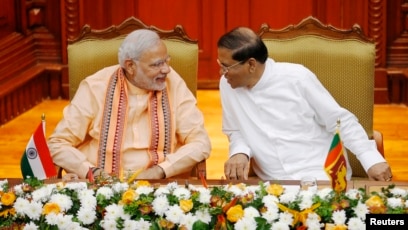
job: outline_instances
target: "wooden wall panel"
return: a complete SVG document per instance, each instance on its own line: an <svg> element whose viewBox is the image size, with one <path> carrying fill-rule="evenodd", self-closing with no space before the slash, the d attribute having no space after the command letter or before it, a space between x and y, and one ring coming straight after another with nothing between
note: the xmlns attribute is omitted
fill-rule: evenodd
<svg viewBox="0 0 408 230"><path fill-rule="evenodd" d="M0 39L4 38L6 35L10 34L15 31L16 24L15 13L15 9L14 0L1 0L2 7L1 5L0 10Z"/></svg>
<svg viewBox="0 0 408 230"><path fill-rule="evenodd" d="M377 49L376 54L376 68L386 68L386 53L387 31L387 20L386 16L387 4L386 0L371 0L369 7L369 13L367 21L368 21L368 28L369 29L365 30L368 36L369 37L375 40Z"/></svg>
<svg viewBox="0 0 408 230"><path fill-rule="evenodd" d="M387 44L390 45L402 34L405 28L404 23L405 17L404 19L403 11L404 13L402 6L408 2L407 0L394 0L392 1L387 1L387 26L388 24L387 31Z"/></svg>
<svg viewBox="0 0 408 230"><path fill-rule="evenodd" d="M368 24L367 35L375 41L376 45L376 61L375 84L374 99L376 103L381 104L385 104L390 102L389 95L388 79L386 67L387 67L386 59L386 55L387 19L386 17L387 13L387 0L371 0L369 5Z"/></svg>
<svg viewBox="0 0 408 230"><path fill-rule="evenodd" d="M249 27L255 30L259 30L261 23L268 23L271 28L281 29L287 27L288 25L295 24L299 23L303 18L310 16L316 16L313 9L315 0L291 1L280 0L270 1L249 1L251 5L248 13L250 16L249 21L244 25Z"/></svg>
<svg viewBox="0 0 408 230"><path fill-rule="evenodd" d="M202 88L218 88L219 74L219 66L215 60L217 56L217 47L216 47L218 38L225 32L225 28L227 23L226 14L226 5L224 1L201 1L201 11L198 13L202 16L200 17L199 32L199 37L198 35L200 49L199 64L199 75L198 73L199 87Z"/></svg>
<svg viewBox="0 0 408 230"><path fill-rule="evenodd" d="M62 94L59 90L61 85L59 80L61 69L61 44L60 1L34 0L2 0L0 11L0 107L0 125L12 119L16 116L29 109L46 98L57 98ZM51 80L50 78L57 79L57 82ZM54 82L52 87L49 82Z"/></svg>
<svg viewBox="0 0 408 230"><path fill-rule="evenodd" d="M201 14L199 14L200 8L200 1L194 0L190 1L180 0L174 0L170 1L166 0L157 0L153 1L139 1L137 8L138 8L136 16L142 20L149 25L156 25L163 29L172 29L177 24L181 24L185 29L190 37L197 39L198 34L198 30L200 30L199 23L199 18Z"/></svg>
<svg viewBox="0 0 408 230"><path fill-rule="evenodd" d="M227 0L223 2L225 10L225 20L224 31L227 31L232 29L238 26L242 26L243 25L247 26L249 25L250 17L249 10L251 6L251 3L247 0Z"/></svg>
<svg viewBox="0 0 408 230"><path fill-rule="evenodd" d="M92 28L101 29L114 24L118 24L128 17L134 16L140 19L147 25L154 25L163 29L171 29L177 24L182 24L190 38L199 40L200 52L199 59L200 59L198 80L200 88L216 88L219 80L219 70L216 60L217 56L216 43L219 37L224 33L237 26L247 26L257 31L262 23L267 23L273 28L280 29L292 24L297 24L304 18L311 15L316 17L324 23L328 23L341 28L349 28L356 23L360 24L365 32L368 28L369 2L374 0L355 1L351 0L308 0L298 1L276 0L261 1L241 0L175 0L171 1L165 0L153 0L149 1L135 0L122 0L118 2L113 0L96 0L92 1L80 0L64 0L66 5L71 4L70 9L78 8L78 20L76 31L84 25L89 24Z"/></svg>
<svg viewBox="0 0 408 230"><path fill-rule="evenodd" d="M367 31L368 20L367 22L369 8L368 7L369 1L365 0L364 1L346 0L334 0L330 1L326 1L326 20L322 20L325 22L339 28L351 28L355 23L359 24L364 31Z"/></svg>
<svg viewBox="0 0 408 230"><path fill-rule="evenodd" d="M80 30L85 24L89 24L93 28L100 29L113 25L118 25L125 19L131 16L137 17L147 24L152 25L165 29L171 29L177 24L182 24L190 37L199 41L200 50L199 77L199 88L217 88L219 79L219 68L216 61L217 55L216 42L221 35L236 26L247 26L257 31L261 24L267 22L272 28L280 29L299 22L304 18L311 15L328 24L341 28L349 28L356 23L360 25L365 33L375 40L377 45L376 74L376 101L382 103L387 102L387 68L394 66L401 68L408 68L408 0L358 0L298 0L292 1L278 0L148 0L18 0L1 0L2 5L0 9L0 57L11 63L17 63L19 67L29 70L31 77L35 77L37 69L31 70L23 63L48 63L46 66L35 67L45 71L52 84L49 94L66 98L68 94L67 60L66 47L68 39L72 39L78 35ZM6 46L11 43L3 41L14 37L12 35L30 43L20 43L22 48L33 47L32 59L26 60L22 63L16 59L10 61L2 45ZM8 104L0 104L2 116L10 112L3 112L3 107L11 108L10 103L17 99L7 96ZM6 67L1 66L3 72L14 66L10 65ZM13 87L0 88L0 92L12 89ZM49 63L60 63L64 64L50 67ZM13 69L20 74L24 69ZM61 89L56 85L60 84Z"/></svg>
<svg viewBox="0 0 408 230"><path fill-rule="evenodd" d="M388 27L389 29L387 39L388 48L387 53L387 65L391 67L398 68L408 68L408 0L397 0L393 1L389 1L388 4L387 11Z"/></svg>

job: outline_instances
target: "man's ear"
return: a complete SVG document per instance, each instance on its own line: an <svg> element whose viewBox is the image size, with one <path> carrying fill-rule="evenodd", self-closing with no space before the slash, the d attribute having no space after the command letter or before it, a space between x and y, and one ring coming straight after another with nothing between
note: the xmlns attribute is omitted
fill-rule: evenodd
<svg viewBox="0 0 408 230"><path fill-rule="evenodd" d="M125 64L125 70L129 75L133 76L134 74L134 68L138 67L136 66L135 65L135 64L133 60L126 60L124 64Z"/></svg>
<svg viewBox="0 0 408 230"><path fill-rule="evenodd" d="M255 70L257 65L257 62L255 58L249 58L251 59L247 59L249 60L247 61L249 65L249 70L252 74Z"/></svg>

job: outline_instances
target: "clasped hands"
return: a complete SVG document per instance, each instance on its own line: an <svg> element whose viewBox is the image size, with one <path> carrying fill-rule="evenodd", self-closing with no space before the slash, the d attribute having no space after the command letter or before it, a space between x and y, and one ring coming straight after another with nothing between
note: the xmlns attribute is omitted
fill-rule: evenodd
<svg viewBox="0 0 408 230"><path fill-rule="evenodd" d="M250 167L249 161L249 157L246 154L240 153L234 155L225 162L224 167L224 173L226 177L226 179L231 180L247 180Z"/></svg>
<svg viewBox="0 0 408 230"><path fill-rule="evenodd" d="M388 163L384 162L380 163L378 163L372 166L367 170L367 174L368 174L370 180L383 181L391 181L392 177L392 173Z"/></svg>
<svg viewBox="0 0 408 230"><path fill-rule="evenodd" d="M144 170L137 175L136 179L147 179L145 180L152 179L161 179L165 178L165 174L163 169L159 166L155 165L155 166L148 168ZM110 176L107 172L100 168L93 168L92 170L94 178L102 177L105 178L110 177Z"/></svg>
<svg viewBox="0 0 408 230"><path fill-rule="evenodd" d="M137 179L161 179L165 178L165 174L163 170L160 166L154 165L156 166L151 167L146 169L141 172L140 173L136 178Z"/></svg>

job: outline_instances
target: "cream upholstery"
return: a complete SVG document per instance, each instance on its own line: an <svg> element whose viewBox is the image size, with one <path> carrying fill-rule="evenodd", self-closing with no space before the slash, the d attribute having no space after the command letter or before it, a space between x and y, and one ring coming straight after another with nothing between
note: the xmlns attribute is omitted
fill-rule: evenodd
<svg viewBox="0 0 408 230"><path fill-rule="evenodd" d="M355 26L350 30L338 30L332 27L323 25L315 18L310 17L305 19L296 26L292 26L282 30L272 30L265 24L261 27L260 34L268 49L269 56L277 61L299 63L304 65L314 72L322 83L330 92L339 104L355 114L371 139L374 135L373 123L374 87L375 51L375 44L363 36L359 27ZM354 154L348 154L353 171L353 177L367 177L367 175ZM378 140L377 146L383 154L382 137L381 133L375 133L382 140Z"/></svg>
<svg viewBox="0 0 408 230"><path fill-rule="evenodd" d="M313 35L305 36L288 40L280 40L264 39L271 57L277 61L281 61L299 63L303 64L316 74L322 83L336 99L339 104L353 112L359 118L361 123L371 137L373 130L373 100L375 44L370 44L355 40L345 40L339 41L320 38Z"/></svg>
<svg viewBox="0 0 408 230"><path fill-rule="evenodd" d="M118 26L114 26L101 30L93 30L87 24L82 30L80 35L76 39L69 41L67 49L68 56L69 88L69 97L72 99L81 81L86 77L105 67L118 64L118 59L117 55L119 46L127 34L137 29L150 29L156 31L166 44L171 59L170 64L174 70L178 72L194 95L196 95L197 85L198 57L198 42L189 38L185 33L183 27L178 25L172 30L161 30L153 26L148 26L132 16ZM199 172L206 176L206 162L205 160L197 164L197 165L191 172L191 176L197 176Z"/></svg>

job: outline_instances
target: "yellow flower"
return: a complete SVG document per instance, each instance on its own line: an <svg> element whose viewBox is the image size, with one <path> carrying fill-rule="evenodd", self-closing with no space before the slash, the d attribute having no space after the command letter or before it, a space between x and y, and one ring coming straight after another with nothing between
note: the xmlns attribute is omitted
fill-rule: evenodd
<svg viewBox="0 0 408 230"><path fill-rule="evenodd" d="M62 181L61 182L57 182L56 185L57 190L62 190L66 185L66 183Z"/></svg>
<svg viewBox="0 0 408 230"><path fill-rule="evenodd" d="M246 184L242 183L238 183L240 184L237 184L237 186L240 190L244 191L246 188Z"/></svg>
<svg viewBox="0 0 408 230"><path fill-rule="evenodd" d="M8 193L4 193L1 197L1 203L5 206L9 206L13 204L16 199L16 197L14 193L12 192L6 192Z"/></svg>
<svg viewBox="0 0 408 230"><path fill-rule="evenodd" d="M121 202L125 204L129 204L135 200L137 196L136 192L132 189L129 189L123 193L122 196Z"/></svg>
<svg viewBox="0 0 408 230"><path fill-rule="evenodd" d="M365 203L367 206L370 212L370 213L377 214L381 214L386 212L386 208L381 197L377 196L378 195L374 195L370 197Z"/></svg>
<svg viewBox="0 0 408 230"><path fill-rule="evenodd" d="M60 213L61 210L58 204L56 203L46 203L43 208L43 212L42 213L46 215L47 215L51 213L55 213L56 214Z"/></svg>
<svg viewBox="0 0 408 230"><path fill-rule="evenodd" d="M9 208L11 209L7 209L5 210L0 212L0 217L4 217L7 218L9 216L14 216L16 213L14 208Z"/></svg>
<svg viewBox="0 0 408 230"><path fill-rule="evenodd" d="M136 188L142 186L148 186L146 187L150 186L150 185L149 181L144 180L140 180L136 182Z"/></svg>
<svg viewBox="0 0 408 230"><path fill-rule="evenodd" d="M242 183L240 183L233 185L231 182L228 186L228 188L232 188L230 187L235 186L239 189L243 191L246 189L246 184Z"/></svg>
<svg viewBox="0 0 408 230"><path fill-rule="evenodd" d="M268 193L268 194L272 195L279 196L283 193L284 189L285 188L281 185L277 184L272 184L268 186L266 190Z"/></svg>
<svg viewBox="0 0 408 230"><path fill-rule="evenodd" d="M336 225L331 223L327 223L325 226L325 230L347 230L347 226L345 225Z"/></svg>
<svg viewBox="0 0 408 230"><path fill-rule="evenodd" d="M160 219L159 222L158 221L160 227L167 230L168 229L173 229L175 226L175 224L170 221L169 221L165 219Z"/></svg>
<svg viewBox="0 0 408 230"><path fill-rule="evenodd" d="M379 206L383 205L383 203L382 199L378 196L376 195L371 196L366 202L366 205L370 207L371 206Z"/></svg>
<svg viewBox="0 0 408 230"><path fill-rule="evenodd" d="M152 205L148 204L140 204L139 209L138 209L141 213L143 215L147 215L153 211Z"/></svg>
<svg viewBox="0 0 408 230"><path fill-rule="evenodd" d="M193 203L191 199L187 200L180 200L179 203L180 207L185 213L189 211L193 208Z"/></svg>
<svg viewBox="0 0 408 230"><path fill-rule="evenodd" d="M236 222L242 218L244 214L244 211L241 205L236 205L227 210L227 219L231 222L235 223Z"/></svg>
<svg viewBox="0 0 408 230"><path fill-rule="evenodd" d="M317 203L313 205L309 208L305 209L302 211L297 211L289 208L279 203L277 204L280 210L291 213L293 215L293 219L292 226L293 226L299 222L303 223L301 224L305 226L306 226L306 224L307 216L320 206L320 203Z"/></svg>
<svg viewBox="0 0 408 230"><path fill-rule="evenodd" d="M129 184L133 183L134 179L135 181L137 177L143 170L144 172L144 168L141 168L137 170L128 178L127 183Z"/></svg>
<svg viewBox="0 0 408 230"><path fill-rule="evenodd" d="M254 199L254 195L253 193L249 193L247 194L240 199L241 203L245 205L246 204L252 202Z"/></svg>

